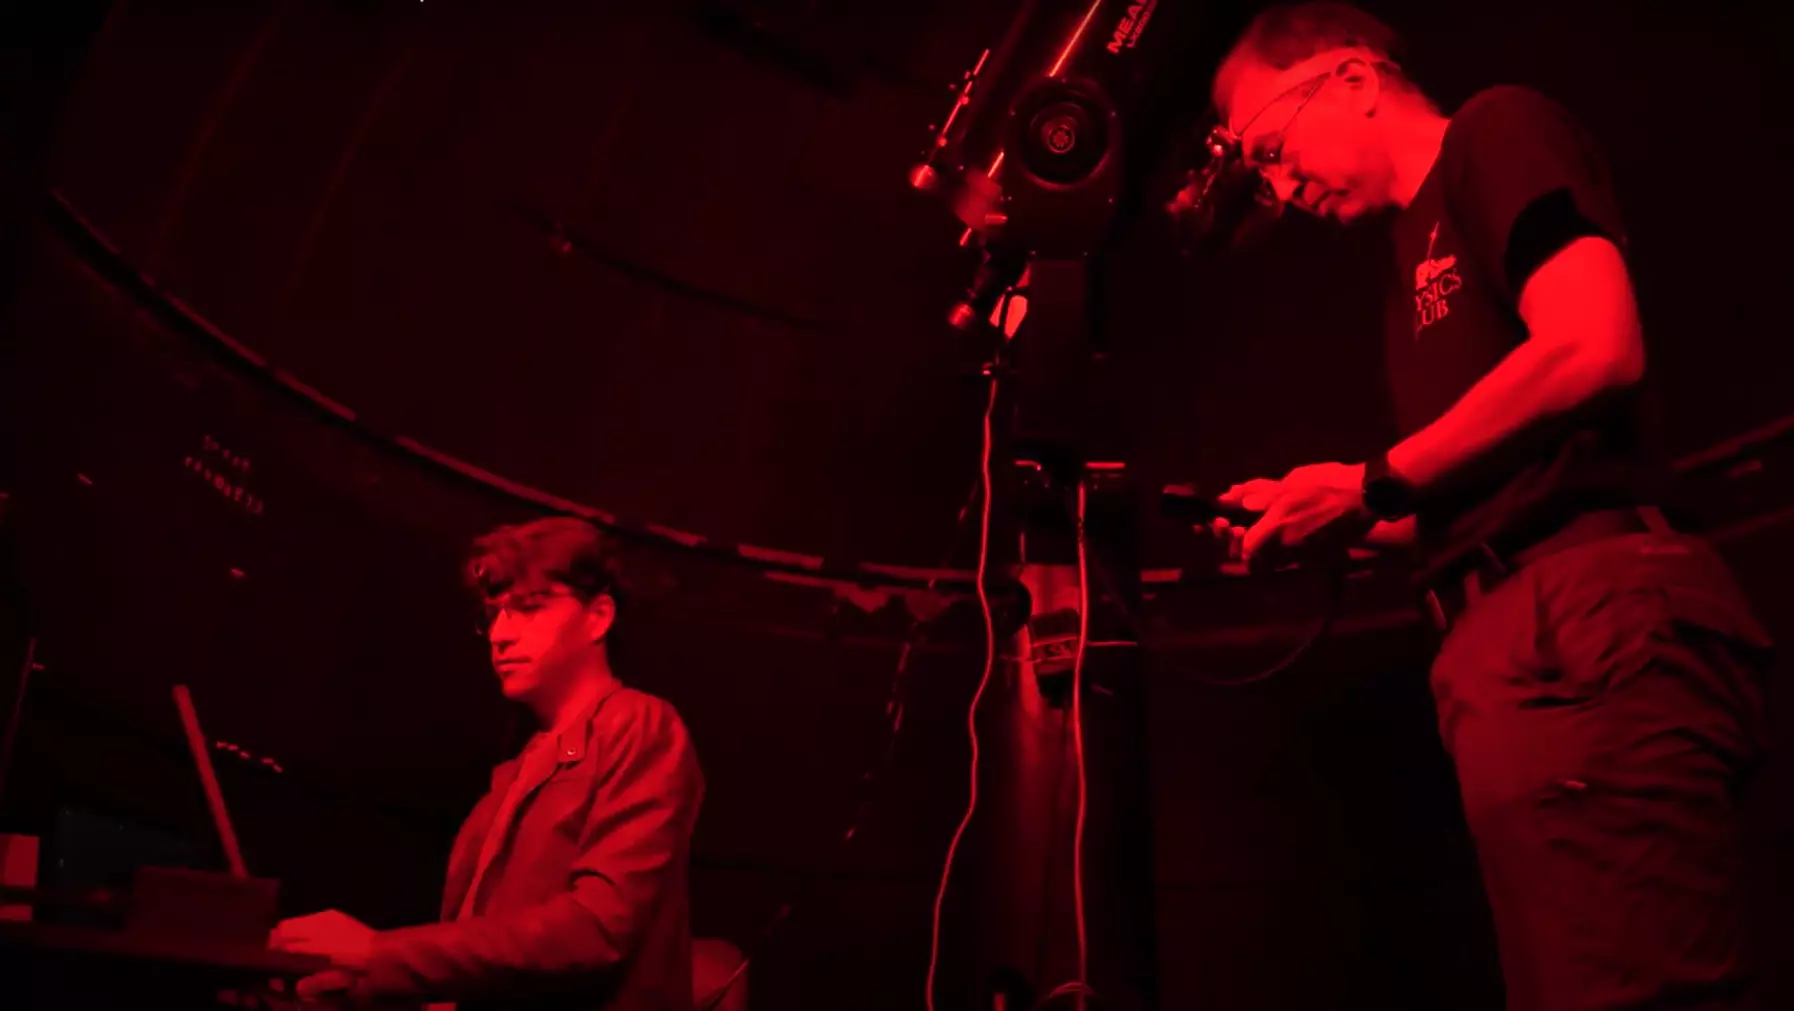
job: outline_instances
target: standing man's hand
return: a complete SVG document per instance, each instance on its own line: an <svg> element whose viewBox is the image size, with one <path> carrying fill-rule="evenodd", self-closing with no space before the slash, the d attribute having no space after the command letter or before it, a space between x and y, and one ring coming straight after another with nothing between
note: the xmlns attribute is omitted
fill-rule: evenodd
<svg viewBox="0 0 1794 1011"><path fill-rule="evenodd" d="M1239 548L1242 559L1253 568L1275 567L1309 557L1342 554L1362 540L1376 522L1363 503L1364 465L1325 463L1294 468L1279 481L1257 480L1233 487L1221 496L1221 502L1264 514L1240 538Z"/></svg>
<svg viewBox="0 0 1794 1011"><path fill-rule="evenodd" d="M1265 478L1257 478L1230 487L1215 499L1222 505L1241 511L1261 514L1267 511L1284 492L1283 481Z"/></svg>
<svg viewBox="0 0 1794 1011"><path fill-rule="evenodd" d="M298 980L295 993L302 1001L315 1002L326 1006L342 1003L346 1001L356 982L356 977L349 972L339 969L328 969Z"/></svg>
<svg viewBox="0 0 1794 1011"><path fill-rule="evenodd" d="M1243 512L1263 514L1282 493L1281 481L1265 478L1257 478L1231 486L1215 499L1220 505ZM1200 528L1223 543L1225 560L1223 572L1245 564L1245 541L1250 525L1223 518L1218 518Z"/></svg>

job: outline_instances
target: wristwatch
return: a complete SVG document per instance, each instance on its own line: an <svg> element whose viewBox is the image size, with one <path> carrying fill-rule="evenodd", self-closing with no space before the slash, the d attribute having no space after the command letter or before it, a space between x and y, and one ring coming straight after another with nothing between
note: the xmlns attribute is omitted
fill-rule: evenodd
<svg viewBox="0 0 1794 1011"><path fill-rule="evenodd" d="M1366 461L1361 492L1366 509L1379 519L1387 521L1400 520L1414 513L1415 488L1412 484L1392 470L1386 452Z"/></svg>

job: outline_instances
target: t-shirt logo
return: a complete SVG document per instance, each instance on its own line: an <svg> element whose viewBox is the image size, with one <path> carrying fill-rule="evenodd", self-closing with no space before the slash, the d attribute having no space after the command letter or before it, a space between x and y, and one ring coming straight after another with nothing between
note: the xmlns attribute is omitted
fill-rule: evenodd
<svg viewBox="0 0 1794 1011"><path fill-rule="evenodd" d="M1436 258L1434 254L1440 226L1436 221L1430 233L1425 259L1415 268L1415 320L1414 335L1417 340L1423 329L1446 317L1450 312L1449 297L1462 286L1454 254Z"/></svg>

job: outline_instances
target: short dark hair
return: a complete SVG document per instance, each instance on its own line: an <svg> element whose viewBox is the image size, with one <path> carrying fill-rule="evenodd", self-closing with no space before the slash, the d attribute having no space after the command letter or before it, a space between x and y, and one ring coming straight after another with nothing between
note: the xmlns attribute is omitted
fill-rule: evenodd
<svg viewBox="0 0 1794 1011"><path fill-rule="evenodd" d="M473 541L465 569L466 584L489 603L516 589L535 589L554 582L565 586L585 604L602 595L620 598L622 574L613 537L586 520L568 516L555 516L497 528Z"/></svg>
<svg viewBox="0 0 1794 1011"><path fill-rule="evenodd" d="M1392 61L1400 57L1401 40L1394 30L1373 16L1349 4L1337 2L1308 2L1273 6L1260 13L1242 34L1235 49L1245 49L1267 65L1280 70L1289 68L1317 54L1332 49L1357 47Z"/></svg>
<svg viewBox="0 0 1794 1011"><path fill-rule="evenodd" d="M1271 69L1284 70L1327 50L1359 47L1378 57L1379 68L1408 90L1419 92L1399 66L1405 47L1399 35L1382 21L1351 4L1327 1L1272 5L1257 15L1240 36L1223 62L1223 70L1241 56L1250 56ZM1219 103L1222 79L1218 78L1215 99Z"/></svg>

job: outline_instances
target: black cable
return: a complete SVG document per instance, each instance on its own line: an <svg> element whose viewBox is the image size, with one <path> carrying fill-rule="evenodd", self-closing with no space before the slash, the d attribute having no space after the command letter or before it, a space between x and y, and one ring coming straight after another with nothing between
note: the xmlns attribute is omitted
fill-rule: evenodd
<svg viewBox="0 0 1794 1011"><path fill-rule="evenodd" d="M953 578L903 576L863 561L792 561L700 536L674 537L652 523L630 522L590 506L566 500L484 470L402 434L379 430L346 406L334 402L252 351L128 260L122 250L81 213L65 195L53 189L48 192L47 222L90 270L173 332L195 341L202 351L237 372L265 382L307 407L321 421L426 470L550 512L580 517L626 541L654 545L678 553L702 556L753 569L864 586L930 589L949 587L973 593L970 576L960 572ZM801 552L779 552L800 557Z"/></svg>
<svg viewBox="0 0 1794 1011"><path fill-rule="evenodd" d="M912 614L910 625L900 646L898 659L886 708L888 727L885 746L878 760L859 778L860 792L854 815L840 840L844 847L855 838L869 810L872 787L881 782L894 757L903 718L902 692L911 656L926 638L924 626L920 618ZM800 901L799 895L785 900L761 930L735 970L714 996L697 1011L713 1011L727 996L753 959L760 955ZM966 528L966 522L981 490L981 481L976 478L956 520L953 543L947 552L943 568L957 551Z"/></svg>
<svg viewBox="0 0 1794 1011"><path fill-rule="evenodd" d="M878 760L859 778L860 790L854 815L839 842L844 848L856 837L870 805L869 801L873 786L881 781L894 756L903 718L902 691L911 655L925 637L922 621L912 614L910 627L899 649L898 661L893 676L891 694L886 707L888 729L885 746ZM752 961L763 953L793 910L808 895L794 895L783 902L752 943L731 975L716 992L698 1011L713 1011L727 997ZM963 528L963 521L956 530L956 536ZM969 512L969 508L961 512L962 519Z"/></svg>
<svg viewBox="0 0 1794 1011"><path fill-rule="evenodd" d="M1067 997L1076 997L1093 1000L1097 1006L1105 1006L1105 1002L1095 989L1084 983L1072 982L1056 987L1040 998L1033 1006L1031 1011L1042 1011L1055 1002Z"/></svg>
<svg viewBox="0 0 1794 1011"><path fill-rule="evenodd" d="M854 815L840 840L845 847L856 837L870 806L871 786L881 781L893 760L903 717L902 691L911 655L924 639L924 627L920 618L912 614L910 626L901 645L887 705L888 728L885 746L879 759L859 780L861 788ZM795 896L786 900L759 934L728 979L698 1011L713 1011L728 996L751 962L763 952L801 899ZM957 514L952 541L939 567L945 568L957 552L974 506L984 491L985 473L981 470L974 480L965 502ZM1006 325L1011 302L1017 292L1012 290L1004 295L998 309L999 317ZM936 583L931 579L926 585L931 590Z"/></svg>
<svg viewBox="0 0 1794 1011"><path fill-rule="evenodd" d="M1157 645L1146 631L1146 623L1128 605L1101 559L1093 555L1091 567L1103 584L1119 615L1141 646L1154 654L1172 670L1191 681L1212 687L1233 688L1262 683L1289 669L1330 631L1338 615L1343 598L1349 560L1343 559L1337 564L1328 566L1324 571L1328 581L1327 603L1315 626L1288 654L1271 666L1238 678L1218 678L1198 672L1176 661L1168 648Z"/></svg>
<svg viewBox="0 0 1794 1011"><path fill-rule="evenodd" d="M25 655L21 665L13 701L7 711L4 731L0 731L0 801L4 801L4 789L20 726L28 686L32 673L40 668L36 660L38 641L34 635L27 640Z"/></svg>
<svg viewBox="0 0 1794 1011"><path fill-rule="evenodd" d="M1042 919L1049 921L1056 910L1050 903L1052 895L1050 879L1059 852L1058 845L1061 833L1056 831L1048 833L1048 846L1041 874L1040 890L1043 900ZM1057 752L1061 760L1055 763L1057 770L1054 775L1052 791L1053 803L1052 824L1059 823L1063 782L1067 764L1063 759L1071 729L1070 720L1062 720ZM1043 977L1047 959L1047 947L1051 932L1043 930L1038 933L1035 955L1034 978Z"/></svg>

